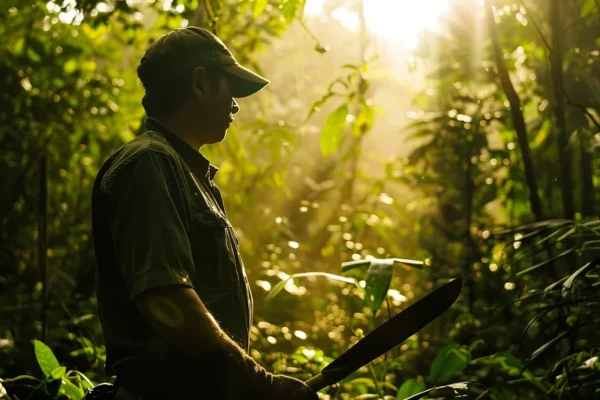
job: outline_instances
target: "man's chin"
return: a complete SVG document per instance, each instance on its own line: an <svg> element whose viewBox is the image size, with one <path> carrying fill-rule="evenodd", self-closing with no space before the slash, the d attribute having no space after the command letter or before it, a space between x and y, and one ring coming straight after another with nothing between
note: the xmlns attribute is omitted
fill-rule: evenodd
<svg viewBox="0 0 600 400"><path fill-rule="evenodd" d="M214 144L222 142L226 137L227 131L227 129L225 129L225 130L219 133L216 133L213 137L210 144Z"/></svg>

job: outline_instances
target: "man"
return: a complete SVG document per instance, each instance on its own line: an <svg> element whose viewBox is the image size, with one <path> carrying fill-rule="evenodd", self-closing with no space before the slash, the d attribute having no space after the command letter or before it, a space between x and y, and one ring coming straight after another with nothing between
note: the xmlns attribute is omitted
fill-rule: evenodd
<svg viewBox="0 0 600 400"><path fill-rule="evenodd" d="M147 113L146 132L122 147L110 157L100 169L93 188L93 233L97 263L97 292L100 317L106 345L106 371L109 376L116 375L117 399L319 399L301 380L269 373L247 355L253 312L252 296L238 248L237 239L227 218L221 194L212 181L217 169L197 151L203 145L222 141L239 108L234 98L250 96L269 83L266 79L240 66L220 39L206 30L189 27L173 31L154 42L145 53L138 68L138 75L146 90L142 103Z"/></svg>

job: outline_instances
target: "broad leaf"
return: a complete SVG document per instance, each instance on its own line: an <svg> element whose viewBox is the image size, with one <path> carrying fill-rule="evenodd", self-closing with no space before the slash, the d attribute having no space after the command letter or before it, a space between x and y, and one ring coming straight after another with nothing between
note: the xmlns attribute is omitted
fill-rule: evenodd
<svg viewBox="0 0 600 400"><path fill-rule="evenodd" d="M346 118L348 114L348 104L344 104L328 116L324 127L322 133L320 141L320 145L322 153L325 156L329 155L337 149L340 143L346 122Z"/></svg>
<svg viewBox="0 0 600 400"><path fill-rule="evenodd" d="M35 355L38 363L42 371L47 378L50 377L53 371L60 367L59 363L52 351L46 344L38 340L34 339L34 345Z"/></svg>
<svg viewBox="0 0 600 400"><path fill-rule="evenodd" d="M66 372L66 367L64 366L60 366L51 372L50 376L54 379L62 379L64 376Z"/></svg>
<svg viewBox="0 0 600 400"><path fill-rule="evenodd" d="M394 264L392 259L386 259L382 260L372 260L369 268L367 272L365 291L365 296L367 305L372 311L374 315L380 307L387 294L391 281L393 273L393 266Z"/></svg>
<svg viewBox="0 0 600 400"><path fill-rule="evenodd" d="M402 384L396 395L396 400L403 400L408 398L413 395L418 394L426 389L425 384L422 380L418 381L414 379L409 379Z"/></svg>
<svg viewBox="0 0 600 400"><path fill-rule="evenodd" d="M466 367L468 363L468 357L465 351L456 343L452 342L447 345L443 348L441 350L435 358L431 366L430 377L433 383L437 384L450 378L458 371Z"/></svg>

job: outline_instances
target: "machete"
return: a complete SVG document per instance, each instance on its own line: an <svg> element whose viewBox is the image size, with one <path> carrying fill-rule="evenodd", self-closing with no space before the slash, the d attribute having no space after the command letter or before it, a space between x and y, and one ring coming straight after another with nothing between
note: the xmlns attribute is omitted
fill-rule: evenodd
<svg viewBox="0 0 600 400"><path fill-rule="evenodd" d="M453 304L460 294L462 286L462 278L456 278L430 293L375 329L323 369L321 373L304 382L316 392L327 386L337 383L350 374L398 345L416 333L444 312Z"/></svg>

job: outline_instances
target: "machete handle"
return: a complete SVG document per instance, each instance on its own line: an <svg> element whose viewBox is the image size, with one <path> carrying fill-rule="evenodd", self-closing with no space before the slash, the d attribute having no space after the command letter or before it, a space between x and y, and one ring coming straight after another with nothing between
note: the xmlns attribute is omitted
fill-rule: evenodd
<svg viewBox="0 0 600 400"><path fill-rule="evenodd" d="M319 391L325 387L328 386L325 382L324 376L320 373L319 374L305 381L304 383L310 387L315 393Z"/></svg>

